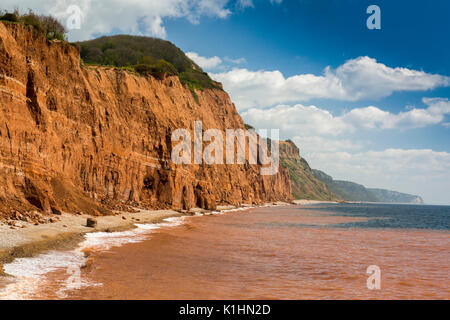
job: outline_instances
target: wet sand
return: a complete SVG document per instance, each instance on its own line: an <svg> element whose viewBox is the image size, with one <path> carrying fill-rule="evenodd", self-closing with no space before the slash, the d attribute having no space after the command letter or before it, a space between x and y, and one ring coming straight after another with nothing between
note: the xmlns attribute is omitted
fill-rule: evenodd
<svg viewBox="0 0 450 320"><path fill-rule="evenodd" d="M59 217L60 221L53 223L34 225L30 223L20 222L20 224L27 227L12 229L6 225L0 225L0 276L2 272L2 265L17 258L31 256L50 249L55 249L73 246L82 240L84 234L93 232L106 231L116 231L134 228L136 223L153 223L169 217L180 216L181 213L170 210L141 210L135 213L122 212L115 216L97 217L98 224L96 228L90 228L86 227L86 219L91 216L83 215L76 215L64 213Z"/></svg>
<svg viewBox="0 0 450 320"><path fill-rule="evenodd" d="M89 285L73 290L66 290L64 298L73 299L450 299L448 268L450 260L449 232L430 230L331 228L330 224L364 220L349 217L331 216L326 213L309 210L307 206L289 206L284 207L259 208L225 214L182 218L182 223L175 226L159 228L146 235L144 240L102 250L89 251L89 263L81 272L81 278ZM56 270L46 275L46 285L36 292L34 298L47 299L59 299L61 295L56 294L66 282L67 274L66 270ZM378 265L382 272L382 290L368 290L366 286L367 275L366 270L369 265Z"/></svg>

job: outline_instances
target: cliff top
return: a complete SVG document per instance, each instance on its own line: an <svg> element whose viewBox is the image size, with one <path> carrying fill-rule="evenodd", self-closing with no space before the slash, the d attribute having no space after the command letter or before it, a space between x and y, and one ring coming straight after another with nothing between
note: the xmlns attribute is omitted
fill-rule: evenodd
<svg viewBox="0 0 450 320"><path fill-rule="evenodd" d="M208 88L217 89L222 89L221 84L212 80L201 68L185 55L183 51L170 42L162 39L141 36L121 35L104 36L97 39L75 43L79 46L81 58L84 63L92 65L111 66L131 69L141 74L149 74L153 75L166 74L179 76L182 83L188 85L191 90Z"/></svg>
<svg viewBox="0 0 450 320"><path fill-rule="evenodd" d="M197 102L198 98L195 89L201 90L206 88L223 90L222 85L212 79L180 49L170 42L162 39L141 36L122 35L104 36L97 39L71 44L79 47L80 57L85 64L92 65L116 67L135 72L145 76L149 75L159 78L166 76L178 76L183 84L188 86ZM58 20L51 16L39 15L30 10L22 15L17 9L12 12L5 12L0 9L0 21L4 23L20 25L33 29L35 34L41 35L49 40L58 40L66 43L66 29Z"/></svg>

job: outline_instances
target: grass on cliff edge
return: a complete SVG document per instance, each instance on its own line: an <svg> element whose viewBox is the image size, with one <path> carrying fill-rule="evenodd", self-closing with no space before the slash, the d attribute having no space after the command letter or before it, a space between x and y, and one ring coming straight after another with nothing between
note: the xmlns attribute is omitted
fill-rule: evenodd
<svg viewBox="0 0 450 320"><path fill-rule="evenodd" d="M182 84L187 85L198 103L198 98L194 90L202 90L207 88L216 89L222 89L221 85L210 78L201 68L185 55L183 51L170 42L160 39L140 36L120 35L115 36L106 36L96 39L77 43L80 49L81 57L86 64L93 65L110 66L133 70L142 75L150 75L159 78L162 74L178 76Z"/></svg>

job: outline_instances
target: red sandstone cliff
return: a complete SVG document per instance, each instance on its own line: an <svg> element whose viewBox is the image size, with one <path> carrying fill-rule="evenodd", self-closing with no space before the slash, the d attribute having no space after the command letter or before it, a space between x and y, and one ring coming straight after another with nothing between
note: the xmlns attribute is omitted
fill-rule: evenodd
<svg viewBox="0 0 450 320"><path fill-rule="evenodd" d="M160 80L150 77L142 77L123 71L110 68L87 68L80 65L78 49L66 43L50 41L33 33L29 28L20 25L0 23L0 216L8 216L17 211L23 214L36 210L48 214L60 211L105 214L125 204L150 208L164 208L187 209L193 207L213 208L220 204L259 203L269 201L288 201L293 198L288 172L283 167L275 176L261 176L259 165L174 165L170 160L172 131L179 128L193 128L194 121L203 120L203 129L244 128L244 124L227 94L220 90L197 91L199 103L195 101L190 91L180 83L177 77L170 77Z"/></svg>

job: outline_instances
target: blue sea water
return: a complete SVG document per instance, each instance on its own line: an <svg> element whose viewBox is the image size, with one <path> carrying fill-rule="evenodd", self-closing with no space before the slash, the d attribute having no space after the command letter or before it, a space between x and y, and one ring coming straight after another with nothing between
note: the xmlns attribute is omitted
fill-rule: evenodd
<svg viewBox="0 0 450 320"><path fill-rule="evenodd" d="M337 224L327 227L352 228L384 228L409 229L450 230L450 206L430 205L385 204L361 203L356 204L327 204L315 205L308 207L309 210L322 211L328 215L370 218L366 221Z"/></svg>

